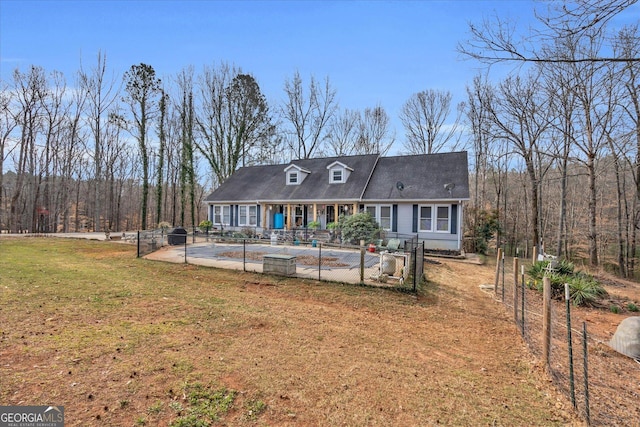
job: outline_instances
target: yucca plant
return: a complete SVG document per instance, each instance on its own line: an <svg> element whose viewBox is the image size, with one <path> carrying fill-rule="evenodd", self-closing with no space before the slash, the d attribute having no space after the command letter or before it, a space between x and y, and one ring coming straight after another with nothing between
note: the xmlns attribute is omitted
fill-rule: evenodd
<svg viewBox="0 0 640 427"><path fill-rule="evenodd" d="M570 297L574 305L579 306L592 304L596 300L606 295L606 292L602 286L591 276L583 273L580 273L570 278L569 283L570 291Z"/></svg>
<svg viewBox="0 0 640 427"><path fill-rule="evenodd" d="M589 274L582 272L574 272L575 267L573 263L563 260L556 263L552 272L549 272L548 268L550 261L546 260L536 262L529 267L528 274L532 277L535 288L539 291L543 291L543 277L548 276L551 282L551 290L552 298L559 299L564 298L564 291L565 283L569 283L570 293L570 297L575 305L585 305L593 303L597 299L607 294L604 288Z"/></svg>

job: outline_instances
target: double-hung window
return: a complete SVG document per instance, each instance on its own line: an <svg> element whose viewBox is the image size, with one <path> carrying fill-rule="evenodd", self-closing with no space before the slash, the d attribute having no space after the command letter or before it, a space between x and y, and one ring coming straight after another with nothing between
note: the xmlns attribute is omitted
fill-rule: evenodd
<svg viewBox="0 0 640 427"><path fill-rule="evenodd" d="M378 220L380 227L386 230L391 230L392 226L392 210L391 206L387 205L382 205L384 206L380 206L380 215Z"/></svg>
<svg viewBox="0 0 640 427"><path fill-rule="evenodd" d="M288 173L288 184L291 185L297 185L298 183L298 173L297 171L293 171Z"/></svg>
<svg viewBox="0 0 640 427"><path fill-rule="evenodd" d="M376 208L376 206L372 206L370 205L365 207L365 212L369 213L369 214L373 219L377 221Z"/></svg>
<svg viewBox="0 0 640 427"><path fill-rule="evenodd" d="M251 226L257 226L257 206L249 206L248 208L249 212L248 217L249 217L249 221L248 225Z"/></svg>
<svg viewBox="0 0 640 427"><path fill-rule="evenodd" d="M433 231L432 218L432 210L433 212L432 206L420 206L419 231L426 231L430 232Z"/></svg>
<svg viewBox="0 0 640 427"><path fill-rule="evenodd" d="M238 215L239 216L238 221L239 226L257 226L257 206L244 206L240 205Z"/></svg>
<svg viewBox="0 0 640 427"><path fill-rule="evenodd" d="M230 206L226 205L215 205L213 208L213 221L212 221L214 225L230 225Z"/></svg>
<svg viewBox="0 0 640 427"><path fill-rule="evenodd" d="M436 206L436 232L449 232L450 228L450 206Z"/></svg>
<svg viewBox="0 0 640 427"><path fill-rule="evenodd" d="M389 205L366 205L364 210L372 216L376 221L381 228L388 231L392 229L392 207Z"/></svg>

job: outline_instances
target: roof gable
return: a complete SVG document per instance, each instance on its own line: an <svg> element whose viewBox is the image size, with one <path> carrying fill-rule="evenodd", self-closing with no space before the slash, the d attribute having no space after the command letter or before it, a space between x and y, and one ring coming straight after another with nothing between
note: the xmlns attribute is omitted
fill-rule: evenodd
<svg viewBox="0 0 640 427"><path fill-rule="evenodd" d="M304 173L308 174L312 173L310 171L296 165L292 163L283 170L286 172L287 172L293 169Z"/></svg>
<svg viewBox="0 0 640 427"><path fill-rule="evenodd" d="M334 162L330 164L325 168L330 169L338 167L351 171L353 171L354 170L345 164L339 161L334 161Z"/></svg>

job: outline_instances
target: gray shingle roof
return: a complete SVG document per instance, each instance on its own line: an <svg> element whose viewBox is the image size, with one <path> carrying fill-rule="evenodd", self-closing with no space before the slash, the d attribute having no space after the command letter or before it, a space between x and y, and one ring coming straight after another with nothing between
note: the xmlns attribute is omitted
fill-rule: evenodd
<svg viewBox="0 0 640 427"><path fill-rule="evenodd" d="M410 156L380 157L376 155L365 155L296 160L287 164L244 167L238 170L217 189L206 198L204 202L301 202L324 201L396 200L418 201L422 200L469 199L467 152ZM338 160L353 170L345 184L330 184L327 166ZM310 172L300 185L286 185L286 177L285 168L293 164ZM455 184L450 193L443 185L450 183ZM397 188L400 181L403 185L403 191Z"/></svg>
<svg viewBox="0 0 640 427"><path fill-rule="evenodd" d="M467 152L455 152L453 153L444 153L388 157L381 157L362 199L369 200L394 200L401 201L469 199L468 167Z"/></svg>
<svg viewBox="0 0 640 427"><path fill-rule="evenodd" d="M325 200L334 201L359 199L378 157L377 155L361 155L357 156L322 158L295 160L288 164L245 167L238 170L217 189L204 200L208 201L228 202L235 201L303 201ZM346 183L338 184L330 184L327 166L338 160L353 169ZM298 185L286 185L286 174L284 169L292 164L312 172Z"/></svg>

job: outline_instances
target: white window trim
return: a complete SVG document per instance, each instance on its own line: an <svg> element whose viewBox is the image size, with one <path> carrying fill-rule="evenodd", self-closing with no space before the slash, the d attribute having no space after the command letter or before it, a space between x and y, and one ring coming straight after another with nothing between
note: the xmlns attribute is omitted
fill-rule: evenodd
<svg viewBox="0 0 640 427"><path fill-rule="evenodd" d="M377 212L378 212L377 216L377 220L378 224L382 227L381 221L382 217L382 208L384 207L388 207L389 209L389 228L382 228L386 231L391 231L393 227L393 206L384 204L382 205L378 205L377 208Z"/></svg>
<svg viewBox="0 0 640 427"><path fill-rule="evenodd" d="M340 167L335 167L337 168L332 168L329 170L330 174L329 178L331 184L335 184L342 183L346 182L346 172L344 168ZM337 172L335 171L340 171L340 180L335 179L334 172Z"/></svg>
<svg viewBox="0 0 640 427"><path fill-rule="evenodd" d="M292 165L287 166L284 170L286 174L286 185L299 185L303 182L307 175L311 173L310 171L302 168L294 164L290 164ZM291 176L296 175L296 182L294 183L290 182Z"/></svg>
<svg viewBox="0 0 640 427"><path fill-rule="evenodd" d="M248 206L248 222L249 222L248 226L256 226L257 228L258 214L258 209L256 205L252 205ZM256 221L252 222L252 221L252 217L254 217ZM254 210L255 214L252 214L251 210Z"/></svg>
<svg viewBox="0 0 640 427"><path fill-rule="evenodd" d="M353 169L342 163L338 161L335 161L326 167L329 172L329 184L338 184L347 182L351 171L353 173ZM341 180L335 180L333 175L334 171L339 171L337 170L341 171Z"/></svg>
<svg viewBox="0 0 640 427"><path fill-rule="evenodd" d="M419 205L418 216L418 231L421 232L433 232L434 230L434 205ZM426 207L431 208L431 228L429 229L423 229L422 226L421 222L422 218L421 211L423 207L428 208Z"/></svg>
<svg viewBox="0 0 640 427"><path fill-rule="evenodd" d="M287 174L287 180L286 184L289 185L299 185L300 183L300 175L298 171L296 170L292 171L288 171ZM294 175L296 178L296 182L292 182L291 179Z"/></svg>
<svg viewBox="0 0 640 427"><path fill-rule="evenodd" d="M451 233L451 205L445 205L442 204L438 205L434 205L433 214L432 226L434 226L434 232L439 233ZM438 208L447 208L447 226L446 230L439 230L438 227L438 215L437 217Z"/></svg>
<svg viewBox="0 0 640 427"><path fill-rule="evenodd" d="M377 205L365 205L364 208L364 212L367 212L371 214L368 210L368 208L373 208L373 215L371 215L373 219L377 221L378 216L378 212Z"/></svg>
<svg viewBox="0 0 640 427"><path fill-rule="evenodd" d="M389 207L389 228L382 228L386 231L391 231L393 227L393 205L381 204L375 205L365 205L364 210L366 213L368 208L374 208L376 213L372 216L378 224L382 227L381 220L381 212L383 207Z"/></svg>
<svg viewBox="0 0 640 427"><path fill-rule="evenodd" d="M228 226L230 221L231 215L231 206L229 205L213 205L212 214L212 221L213 225ZM221 220L221 222L216 222L216 208L220 208L220 211L219 215ZM225 210L227 210L227 215L229 218L229 222L224 222L225 218Z"/></svg>
<svg viewBox="0 0 640 427"><path fill-rule="evenodd" d="M255 205L239 205L238 210L238 226L248 226L250 227L257 226L257 208ZM252 225L251 220L252 215L256 220ZM242 213L243 207L245 211L244 216ZM252 209L254 212L254 214L251 213Z"/></svg>

